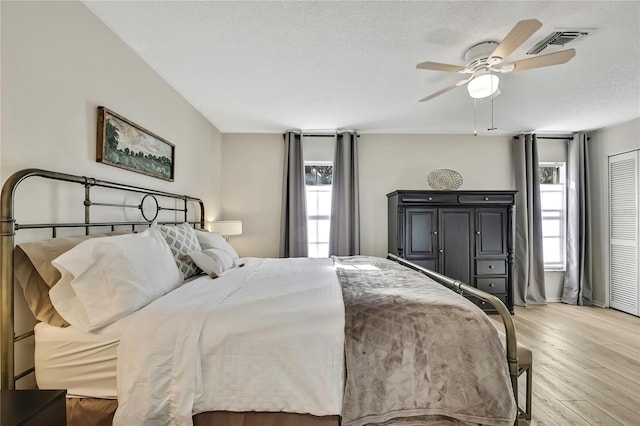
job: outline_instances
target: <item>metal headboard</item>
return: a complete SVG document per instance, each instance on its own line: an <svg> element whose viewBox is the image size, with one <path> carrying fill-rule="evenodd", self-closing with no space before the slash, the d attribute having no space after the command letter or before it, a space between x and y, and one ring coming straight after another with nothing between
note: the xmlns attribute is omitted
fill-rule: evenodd
<svg viewBox="0 0 640 426"><path fill-rule="evenodd" d="M155 190L82 176L73 175L39 169L24 169L9 177L2 188L0 203L0 298L0 328L0 389L14 389L17 381L33 372L34 366L16 374L14 370L15 343L33 335L33 330L16 336L14 328L14 238L16 231L26 229L51 229L53 238L57 237L57 229L62 228L83 228L88 236L91 228L109 228L113 231L116 227L129 226L134 232L136 226L148 226L157 218L160 211L173 211L175 215L184 214L184 220L165 221L157 223L174 225L186 222L203 229L205 222L204 204L202 200L194 197ZM84 186L84 221L76 223L51 223L19 224L14 217L14 198L18 185L26 179L36 177L78 184ZM106 222L91 222L91 207L117 207L125 209L138 209L144 221ZM93 187L141 194L140 204L108 203L91 201L91 191ZM157 197L179 200L183 202L182 208L160 206ZM189 206L199 204L199 212L196 212L197 221L189 221ZM143 205L147 199L154 206L155 214L145 212Z"/></svg>

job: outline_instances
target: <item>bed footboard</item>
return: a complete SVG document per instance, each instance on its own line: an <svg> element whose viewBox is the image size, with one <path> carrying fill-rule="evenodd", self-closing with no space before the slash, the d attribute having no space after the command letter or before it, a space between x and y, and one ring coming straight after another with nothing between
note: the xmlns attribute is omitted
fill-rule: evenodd
<svg viewBox="0 0 640 426"><path fill-rule="evenodd" d="M516 405L518 401L518 385L517 381L519 373L517 353L517 341L515 327L509 310L499 298L462 282L424 268L388 252L387 258L420 272L439 283L461 294L467 294L476 297L493 305L496 309L500 316L505 329L506 343L506 358L508 365Z"/></svg>

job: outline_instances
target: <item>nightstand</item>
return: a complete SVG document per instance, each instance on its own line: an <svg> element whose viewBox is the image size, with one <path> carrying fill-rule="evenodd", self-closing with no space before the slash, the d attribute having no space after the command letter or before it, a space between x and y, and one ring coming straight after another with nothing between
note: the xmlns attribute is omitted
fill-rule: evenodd
<svg viewBox="0 0 640 426"><path fill-rule="evenodd" d="M66 426L66 411L65 390L3 390L1 391L0 426Z"/></svg>

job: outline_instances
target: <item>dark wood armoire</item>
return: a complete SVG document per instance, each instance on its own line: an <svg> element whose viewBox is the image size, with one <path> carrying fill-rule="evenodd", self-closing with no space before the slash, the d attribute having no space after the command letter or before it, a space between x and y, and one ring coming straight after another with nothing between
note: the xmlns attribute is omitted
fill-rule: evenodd
<svg viewBox="0 0 640 426"><path fill-rule="evenodd" d="M513 271L514 237L513 212L515 191L444 191L398 190L388 194L388 251L419 265L476 287L500 298L513 314ZM468 297L487 312L495 312L490 304L474 298Z"/></svg>

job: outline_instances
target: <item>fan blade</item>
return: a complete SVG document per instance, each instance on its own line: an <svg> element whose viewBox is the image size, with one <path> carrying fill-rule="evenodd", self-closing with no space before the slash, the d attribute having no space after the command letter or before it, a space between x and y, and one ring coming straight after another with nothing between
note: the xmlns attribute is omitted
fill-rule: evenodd
<svg viewBox="0 0 640 426"><path fill-rule="evenodd" d="M438 91L430 95L419 100L419 102L424 102L432 99L440 95L458 87L458 86L454 84Z"/></svg>
<svg viewBox="0 0 640 426"><path fill-rule="evenodd" d="M473 74L472 76L466 79L461 80L454 84L444 88L426 97L419 100L419 102L424 102L432 99L438 96L463 85L465 84L473 78Z"/></svg>
<svg viewBox="0 0 640 426"><path fill-rule="evenodd" d="M575 48L565 50L526 59L513 62L514 70L512 71L521 71L536 68L554 65L562 64L567 62L574 57L576 53Z"/></svg>
<svg viewBox="0 0 640 426"><path fill-rule="evenodd" d="M440 71L452 72L456 72L464 70L465 68L464 66L447 64L432 62L426 61L428 62L423 62L416 65L416 68L421 69Z"/></svg>
<svg viewBox="0 0 640 426"><path fill-rule="evenodd" d="M541 22L535 19L528 20L520 20L507 35L493 52L490 57L493 58L499 58L500 61L506 58L529 38L542 26Z"/></svg>

